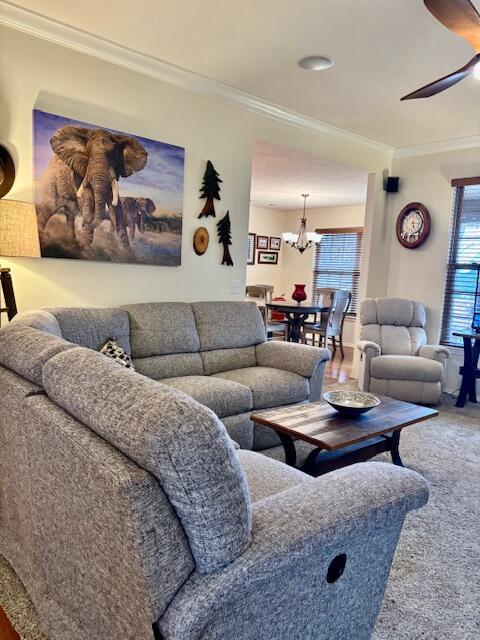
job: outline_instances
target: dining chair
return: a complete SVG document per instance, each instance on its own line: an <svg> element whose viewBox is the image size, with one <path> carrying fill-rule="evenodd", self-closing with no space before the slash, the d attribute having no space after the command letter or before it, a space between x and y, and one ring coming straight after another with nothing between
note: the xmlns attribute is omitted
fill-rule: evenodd
<svg viewBox="0 0 480 640"><path fill-rule="evenodd" d="M319 322L307 324L305 326L302 338L306 344L307 338L307 334L312 334L312 344L315 345L315 339L318 335L319 346L323 346L327 347L328 339L331 338L334 355L336 353L337 347L337 337L339 342L340 351L342 359L345 357L343 342L343 329L345 318L351 303L351 299L352 295L350 291L338 289L316 289L316 295L329 296L330 302L330 310L321 314Z"/></svg>
<svg viewBox="0 0 480 640"><path fill-rule="evenodd" d="M314 314L313 320L307 320L304 324L301 339L304 344L308 339L306 333L313 333L310 328L326 325L327 324L332 305L332 301L335 290L334 288L316 288L313 293L313 297L317 302L325 307L329 310ZM312 335L312 344L315 344L315 335Z"/></svg>
<svg viewBox="0 0 480 640"><path fill-rule="evenodd" d="M283 339L286 340L288 333L288 322L280 322L272 320L271 312L266 305L272 301L274 287L271 285L246 285L246 299L249 300L254 299L261 311L265 326L267 338L271 339L275 335L283 335Z"/></svg>

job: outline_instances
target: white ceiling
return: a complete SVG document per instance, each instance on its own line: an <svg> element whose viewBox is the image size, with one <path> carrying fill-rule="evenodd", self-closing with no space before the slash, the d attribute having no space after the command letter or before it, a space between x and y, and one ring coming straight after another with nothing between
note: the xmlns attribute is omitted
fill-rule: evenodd
<svg viewBox="0 0 480 640"><path fill-rule="evenodd" d="M262 206L285 210L292 209L300 210L303 206L302 192L310 194L307 203L307 208L361 204L365 203L368 176L355 168L291 149L262 142L256 142L253 153L252 170L251 203L255 206Z"/></svg>
<svg viewBox="0 0 480 640"><path fill-rule="evenodd" d="M453 88L430 99L400 102L401 96L465 64L474 54L466 42L442 26L424 7L422 0L302 0L296 3L291 0L145 0L83 0L79 2L60 0L19 0L15 4L101 37L196 72L321 121L396 147L403 147L480 134L480 83L471 76ZM327 54L336 61L333 68L320 74L299 69L296 62L305 55ZM473 1L480 9L480 0Z"/></svg>

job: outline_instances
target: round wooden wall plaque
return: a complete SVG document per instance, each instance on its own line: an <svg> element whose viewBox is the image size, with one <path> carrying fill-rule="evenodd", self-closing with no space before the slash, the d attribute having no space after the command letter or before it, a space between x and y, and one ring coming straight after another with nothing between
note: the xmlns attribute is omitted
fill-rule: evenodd
<svg viewBox="0 0 480 640"><path fill-rule="evenodd" d="M194 232L193 245L194 250L197 255L203 255L206 251L208 247L209 241L209 235L208 230L204 227L200 227Z"/></svg>

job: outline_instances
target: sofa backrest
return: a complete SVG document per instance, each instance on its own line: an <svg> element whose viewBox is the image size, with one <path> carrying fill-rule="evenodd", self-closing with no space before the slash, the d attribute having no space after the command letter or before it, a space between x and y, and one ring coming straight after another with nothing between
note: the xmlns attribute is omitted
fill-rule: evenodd
<svg viewBox="0 0 480 640"><path fill-rule="evenodd" d="M369 298L361 302L360 318L361 326L360 339L372 341L380 346L383 355L417 355L420 347L426 343L426 333L424 328L426 321L425 307L420 302L398 298Z"/></svg>
<svg viewBox="0 0 480 640"><path fill-rule="evenodd" d="M201 358L198 352L200 343L192 310L191 305L187 303L165 303L157 302L127 305L123 307L129 318L130 328L131 353L134 365L137 371L155 380L166 378L190 375L204 375L203 366Z"/></svg>
<svg viewBox="0 0 480 640"><path fill-rule="evenodd" d="M247 483L233 445L223 425L214 413L185 394L123 367L90 348L77 347L61 338L19 322L10 324L0 331L0 364L43 387L51 400L157 478L180 520L199 573L212 571L227 564L240 555L249 543L251 532L251 506ZM66 358L58 357L68 352L72 355Z"/></svg>
<svg viewBox="0 0 480 640"><path fill-rule="evenodd" d="M238 368L251 367L256 365L255 345L265 342L266 338L264 321L257 305L253 302L211 302L194 302L192 306L200 342L200 351L206 376L207 375Z"/></svg>
<svg viewBox="0 0 480 640"><path fill-rule="evenodd" d="M179 303L158 302L128 305L123 307L130 319L130 338L132 359L137 371L156 380L173 377L192 375L208 375L235 368L256 366L255 345L265 341L265 327L260 313L255 303L235 302L223 302Z"/></svg>
<svg viewBox="0 0 480 640"><path fill-rule="evenodd" d="M161 617L176 593L194 570L195 565L186 536L159 482L150 474L53 402L35 386L13 372L0 366L0 550L11 562L21 576L28 576L29 593L39 609L51 637L65 637L65 627L54 633L55 626L74 619L79 626L69 628L74 637L97 638L100 628L108 637L151 638L151 623Z"/></svg>
<svg viewBox="0 0 480 640"><path fill-rule="evenodd" d="M250 542L251 528L251 506L247 483L233 445L223 425L214 413L185 394L121 366L97 352L80 347L50 359L43 367L43 385L49 397L56 403L157 478L173 506L187 536L199 573L207 573L221 567L237 558Z"/></svg>
<svg viewBox="0 0 480 640"><path fill-rule="evenodd" d="M62 338L21 322L11 322L0 330L0 364L39 386L43 384L42 378L44 365L49 359L60 352L75 348L75 345Z"/></svg>
<svg viewBox="0 0 480 640"><path fill-rule="evenodd" d="M114 338L131 357L138 372L155 380L190 375L209 375L233 369L256 366L255 346L266 341L265 326L260 311L254 302L201 302L197 303L163 302L131 304L116 308L56 308L20 314L14 322L33 327L63 338L72 343L98 351L108 339Z"/></svg>
<svg viewBox="0 0 480 640"><path fill-rule="evenodd" d="M130 338L130 324L127 312L120 308L53 308L48 310L56 319L60 327L63 338L77 345L95 350L99 350L110 338L115 339L130 356L131 351Z"/></svg>

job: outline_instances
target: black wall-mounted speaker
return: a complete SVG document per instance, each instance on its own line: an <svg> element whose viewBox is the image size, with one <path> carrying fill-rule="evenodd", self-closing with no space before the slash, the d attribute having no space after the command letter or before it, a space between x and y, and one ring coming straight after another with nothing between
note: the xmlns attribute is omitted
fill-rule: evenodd
<svg viewBox="0 0 480 640"><path fill-rule="evenodd" d="M385 191L388 193L397 193L399 189L399 177L388 177L386 181L385 187Z"/></svg>

